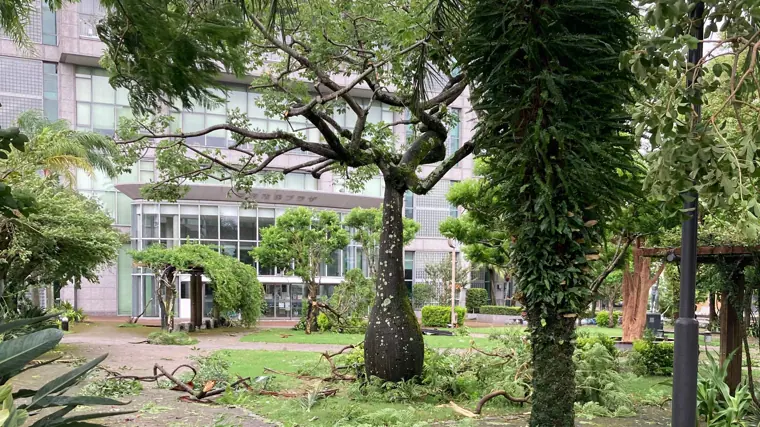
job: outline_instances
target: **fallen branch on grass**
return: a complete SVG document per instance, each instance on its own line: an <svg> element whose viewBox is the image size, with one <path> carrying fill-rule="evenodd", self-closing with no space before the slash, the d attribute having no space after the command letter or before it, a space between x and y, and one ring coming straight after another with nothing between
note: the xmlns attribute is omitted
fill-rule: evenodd
<svg viewBox="0 0 760 427"><path fill-rule="evenodd" d="M503 396L513 403L518 403L523 404L529 402L529 397L520 398L514 397L510 395L504 390L499 390L488 394L481 398L476 407L474 413L477 414L481 414L482 408L486 402L498 396Z"/></svg>
<svg viewBox="0 0 760 427"><path fill-rule="evenodd" d="M474 413L464 408L463 408L452 401L451 401L447 404L438 405L437 407L450 407L456 412L466 417L470 418L474 418L478 417L479 413Z"/></svg>
<svg viewBox="0 0 760 427"><path fill-rule="evenodd" d="M337 367L332 359L334 357L344 353L345 351L353 349L363 344L363 340L361 343L354 345L349 345L344 347L339 351L333 354L330 354L326 351L322 353L322 357L326 359L331 367L332 378L335 379L347 381L353 381L358 378L355 376L344 374L340 372L340 369L344 369L347 367Z"/></svg>
<svg viewBox="0 0 760 427"><path fill-rule="evenodd" d="M123 375L115 371L108 370L108 369L103 367L99 367L100 369L105 371L110 376L106 379L114 379L135 380L145 382L157 382L161 378L167 376L163 373L157 373L156 368L159 365L155 364L154 369L154 375L150 376ZM193 377L187 382L192 382L197 375L197 370L192 366L185 364L183 364L178 366L172 371L171 375L175 375L181 368L187 368L193 372Z"/></svg>

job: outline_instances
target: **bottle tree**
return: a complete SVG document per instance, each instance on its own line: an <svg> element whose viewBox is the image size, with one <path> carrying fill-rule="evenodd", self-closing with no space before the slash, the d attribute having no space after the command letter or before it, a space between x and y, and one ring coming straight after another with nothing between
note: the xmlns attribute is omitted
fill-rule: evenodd
<svg viewBox="0 0 760 427"><path fill-rule="evenodd" d="M453 119L447 107L466 92L469 81L467 73L458 71L452 60L453 43L459 30L460 3L454 0L399 4L366 0L343 2L320 0L305 2L258 2L159 0L102 0L108 13L97 29L106 46L103 62L110 69L112 85L129 89L131 104L136 113L157 112L171 104L212 106L217 100L222 72L242 78L249 73L257 75L251 87L262 95L258 103L270 117L289 122L284 129L258 129L243 116L232 114L228 123L213 125L196 132L163 132L159 129L165 120L138 120L149 128L140 138L134 138L139 127L134 122L122 129L122 143L134 152L154 148L163 179L145 193L145 197L172 200L181 196L185 180L202 180L212 176L231 181L233 191L245 197L260 177L273 180L295 171L304 171L318 178L327 172L344 179L348 189L360 186L367 178L380 174L385 184L376 295L365 340L366 373L397 382L421 374L424 352L421 333L403 282L403 193L425 194L454 166L473 151L474 144L469 141L447 154L445 143ZM200 148L186 138L228 131L236 141L226 150ZM286 166L274 175L265 172L281 154L304 151L314 155L303 163ZM404 119L382 119L374 116L369 106L380 102ZM412 137L401 145L394 135L401 126L413 126ZM348 121L336 120L337 113L356 118Z"/></svg>
<svg viewBox="0 0 760 427"><path fill-rule="evenodd" d="M473 81L472 104L481 112L476 141L487 168L484 178L491 190L494 215L498 215L510 234L509 259L520 288L529 323L534 373L530 426L574 426L574 330L577 313L585 308L591 297L592 272L589 263L600 256L593 251L600 241L602 225L635 191L634 141L626 131L626 110L634 75L619 63L621 54L631 48L637 37L631 21L638 11L626 0L562 1L475 0L467 18L463 44L464 70Z"/></svg>

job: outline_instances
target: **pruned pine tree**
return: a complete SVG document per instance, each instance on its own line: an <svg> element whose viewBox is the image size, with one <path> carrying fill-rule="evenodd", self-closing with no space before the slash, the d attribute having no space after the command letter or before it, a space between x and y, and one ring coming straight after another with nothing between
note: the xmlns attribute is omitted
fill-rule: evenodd
<svg viewBox="0 0 760 427"><path fill-rule="evenodd" d="M184 106L212 106L219 101L220 78L224 72L242 78L249 73L257 75L251 86L262 95L258 104L271 117L289 122L287 129L259 130L241 115L234 115L228 123L213 125L196 132L165 132L152 126L167 123L158 117L146 124L150 129L139 138L134 138L139 126L133 122L119 134L134 154L153 147L163 179L147 191L145 197L171 200L181 196L185 180L202 180L211 176L230 181L234 191L245 197L259 179L274 180L294 171L304 171L317 178L328 172L341 178L348 189L360 188L365 180L380 173L385 184L376 299L371 314L365 342L366 372L392 382L421 375L424 352L421 332L405 290L403 278L403 194L408 190L420 195L429 192L449 170L474 150L469 140L448 154L445 142L454 119L447 107L466 92L469 80L452 59L453 42L459 37L461 4L456 0L404 3L363 0L349 2L321 0L278 2L151 0L103 0L109 12L97 29L106 46L104 62L110 68L112 85L129 89L131 104L137 113L156 112L175 102ZM228 131L234 140L229 151L196 147L187 138ZM303 151L315 155L306 162L282 168L274 174L265 172L282 154ZM389 122L370 117L370 105L380 102L404 119ZM402 145L395 135L402 125L412 127L411 137ZM335 120L338 113L357 118L348 124ZM318 139L306 138L311 129L320 134Z"/></svg>
<svg viewBox="0 0 760 427"><path fill-rule="evenodd" d="M467 17L463 47L463 68L473 82L472 104L481 114L475 139L487 168L483 179L499 195L493 199L494 211L511 235L509 259L520 288L529 323L533 368L531 426L573 426L575 389L573 356L576 315L588 305L593 275L589 262L600 257L592 251L599 244L603 223L636 192L632 177L636 169L633 138L627 133L626 105L631 99L632 73L620 64L621 54L631 48L637 37L631 20L637 12L628 0L565 0L561 1L475 0Z"/></svg>

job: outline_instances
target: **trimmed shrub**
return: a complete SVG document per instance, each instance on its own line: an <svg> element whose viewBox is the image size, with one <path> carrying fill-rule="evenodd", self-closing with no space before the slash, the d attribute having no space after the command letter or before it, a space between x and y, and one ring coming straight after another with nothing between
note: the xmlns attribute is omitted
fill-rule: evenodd
<svg viewBox="0 0 760 427"><path fill-rule="evenodd" d="M422 325L430 327L447 327L451 322L451 306L424 306L422 309ZM457 316L457 324L460 326L464 324L465 310L463 307L456 306L455 309Z"/></svg>
<svg viewBox="0 0 760 427"><path fill-rule="evenodd" d="M467 312L474 313L479 313L480 307L488 303L488 293L486 289L482 288L472 288L467 291L466 296L466 304Z"/></svg>
<svg viewBox="0 0 760 427"><path fill-rule="evenodd" d="M520 316L522 314L524 307L491 306L493 305L482 305L479 312L482 314L503 315Z"/></svg>
<svg viewBox="0 0 760 427"><path fill-rule="evenodd" d="M597 326L604 327L609 327L609 313L606 311L601 311L596 314L596 318ZM619 320L621 316L621 312L615 311L613 314L613 324L618 325Z"/></svg>
<svg viewBox="0 0 760 427"><path fill-rule="evenodd" d="M639 375L672 375L674 359L674 343L668 342L656 343L650 333L642 339L634 342L630 361L634 372Z"/></svg>

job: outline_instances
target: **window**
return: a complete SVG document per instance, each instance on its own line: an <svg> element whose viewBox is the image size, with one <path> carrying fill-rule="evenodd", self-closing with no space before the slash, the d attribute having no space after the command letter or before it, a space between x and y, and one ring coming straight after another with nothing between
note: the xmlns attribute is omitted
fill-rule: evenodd
<svg viewBox="0 0 760 427"><path fill-rule="evenodd" d="M80 129L88 129L108 135L113 135L121 117L133 117L129 103L127 90L122 88L115 90L110 85L107 74L104 70L77 66L76 75L77 124Z"/></svg>
<svg viewBox="0 0 760 427"><path fill-rule="evenodd" d="M105 14L105 10L101 5L99 0L81 0L78 5L79 29L79 34L81 37L92 38L98 38L96 28L95 28L98 22Z"/></svg>
<svg viewBox="0 0 760 427"><path fill-rule="evenodd" d="M132 200L127 196L117 191L114 186L115 181L96 169L92 175L83 170L77 170L77 190L83 194L97 199L103 207L114 219L116 224L128 226L132 224L131 213L131 208ZM123 178L119 176L119 181Z"/></svg>
<svg viewBox="0 0 760 427"><path fill-rule="evenodd" d="M447 155L453 154L460 146L460 130L461 114L461 110L457 108L452 108L452 113L456 116L456 120L449 131L448 135L447 148Z"/></svg>
<svg viewBox="0 0 760 427"><path fill-rule="evenodd" d="M449 216L453 218L458 218L459 214L458 208L456 205L449 203ZM458 182L459 181L450 180L452 181L449 181L451 186L452 186Z"/></svg>
<svg viewBox="0 0 760 427"><path fill-rule="evenodd" d="M43 110L46 118L51 121L56 121L58 118L58 83L57 64L44 62L43 65Z"/></svg>
<svg viewBox="0 0 760 427"><path fill-rule="evenodd" d="M458 217L458 209L450 203L446 197L453 181L447 180L441 180L438 184L431 189L425 196L414 196L413 216L415 220L420 223L419 237L433 237L442 238L439 228L440 223L450 217Z"/></svg>
<svg viewBox="0 0 760 427"><path fill-rule="evenodd" d="M42 43L46 45L52 45L56 47L57 43L56 12L50 10L49 6L47 1L42 1Z"/></svg>
<svg viewBox="0 0 760 427"><path fill-rule="evenodd" d="M405 211L405 217L410 219L414 219L414 195L415 194L410 191L406 191L405 196L405 208L404 213Z"/></svg>
<svg viewBox="0 0 760 427"><path fill-rule="evenodd" d="M407 294L412 297L413 284L414 262L415 252L411 251L405 251L404 256L404 278L405 284L407 288Z"/></svg>

